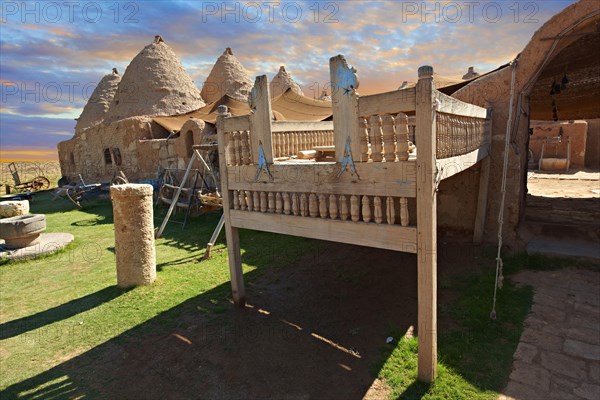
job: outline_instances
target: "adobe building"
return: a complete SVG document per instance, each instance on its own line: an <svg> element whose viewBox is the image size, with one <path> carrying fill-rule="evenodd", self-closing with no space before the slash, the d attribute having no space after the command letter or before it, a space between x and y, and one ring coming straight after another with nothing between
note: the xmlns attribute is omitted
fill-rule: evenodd
<svg viewBox="0 0 600 400"><path fill-rule="evenodd" d="M121 77L116 70L102 78L77 121L74 138L57 144L62 175L74 182L80 174L87 182L109 181L118 171L122 171L131 182L155 179L159 169L185 169L193 153L193 145L217 141L215 126L218 105L226 105L232 115L244 115L251 112L247 99L254 84L247 71L229 48L218 58L200 92L175 55L161 37L157 36L154 41L143 49L131 62ZM299 86L282 67L274 79L276 92L273 101L273 119L280 120L320 121L332 118L331 101L314 100L304 96Z"/></svg>
<svg viewBox="0 0 600 400"><path fill-rule="evenodd" d="M121 78L115 71L102 79L78 120L73 138L57 144L62 175L74 181L80 173L86 181L108 181L118 169L123 171L131 181L155 178L158 166L165 168L184 167L191 154L187 149L204 135L206 126L202 120L190 121L189 130L193 133L191 137L170 138L173 134L151 119L158 116L181 115L205 106L199 91L171 49L161 38L157 37L154 42L145 47L131 62Z"/></svg>
<svg viewBox="0 0 600 400"><path fill-rule="evenodd" d="M498 228L505 147L505 139L509 134L508 163L503 232L503 242L517 248L524 244L519 241L518 230L524 216L527 187L528 155L531 147L535 155L536 145L531 144L530 127L534 130L547 129L550 125L557 134L561 126L565 136L571 135L570 130L583 124L568 122L600 118L600 54L597 50L600 46L600 2L593 0L581 0L554 16L537 31L515 61L487 74L481 75L451 93L453 97L466 102L493 109L491 164L484 241L495 242ZM477 168L472 168L442 182L439 189L438 223L441 229L445 227L471 232L475 216L479 180ZM578 154L572 158L578 167L583 164L597 168L598 150L598 135L597 122L593 122L585 135L577 128L572 143L579 153L585 148L585 155ZM561 83L562 87L558 93L555 86ZM552 121L541 123L531 121Z"/></svg>

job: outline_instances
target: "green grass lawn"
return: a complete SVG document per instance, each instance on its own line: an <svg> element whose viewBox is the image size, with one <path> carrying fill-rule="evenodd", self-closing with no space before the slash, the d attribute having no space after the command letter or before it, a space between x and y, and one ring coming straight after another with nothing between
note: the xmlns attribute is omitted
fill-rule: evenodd
<svg viewBox="0 0 600 400"><path fill-rule="evenodd" d="M48 232L69 232L75 236L75 241L60 253L32 260L6 263L0 268L0 389L36 375L72 357L82 353L202 293L216 288L203 311L209 313L217 312L224 307L230 307L228 289L229 273L223 235L213 249L211 259L202 262L202 268L198 268L198 261L219 219L219 214L209 214L191 222L184 231L179 224L169 224L162 238L157 241L157 279L154 285L130 290L116 288L116 278L112 208L109 201L94 200L79 211L67 200L50 201L50 194L37 194L31 206L32 213L46 213ZM295 248L301 248L307 240L271 234L270 244L283 250L277 262L291 262L299 253ZM254 251L251 257L245 257L244 273L255 270L257 265L267 266L274 261L269 253ZM241 236L259 236L265 233L243 232ZM247 249L253 249L253 240L249 237ZM173 220L181 220L183 216L173 215Z"/></svg>
<svg viewBox="0 0 600 400"><path fill-rule="evenodd" d="M50 201L50 194L38 194L32 204L32 212L47 214L47 232L70 232L76 240L60 253L34 260L4 263L0 268L0 390L28 379L119 336L127 336L129 330L166 313L202 293L209 293L200 304L194 304L195 310L216 319L225 318L220 314L231 307L227 257L223 236L213 249L213 259L197 264L219 218L217 213L193 219L183 231L180 225L170 224L162 238L157 241L157 281L153 286L124 290L116 287L114 240L111 203L106 200L95 200L83 210L77 210L66 200ZM474 267L473 272L440 281L440 285L451 286L460 294L451 306L439 307L439 318L455 321L453 327L439 336L439 377L432 386L416 382L417 348L416 339L402 339L383 349L381 362L374 366L373 376L383 378L393 390L392 397L406 399L493 399L506 382L524 319L530 307L532 296L530 288L515 288L507 279L498 299L498 319L492 322L489 318L493 274ZM291 265L305 254L327 244L306 239L242 230L241 239L247 254L243 256L247 283L271 268ZM506 261L507 274L526 267L531 259L521 256ZM170 312L161 320L161 327L177 324L178 312ZM266 243L278 252L259 251ZM492 253L485 256L487 264L494 264ZM404 332L389 332L397 339ZM2 399L17 393L0 393ZM545 264L535 258L533 264ZM553 265L552 261L545 260L546 265Z"/></svg>

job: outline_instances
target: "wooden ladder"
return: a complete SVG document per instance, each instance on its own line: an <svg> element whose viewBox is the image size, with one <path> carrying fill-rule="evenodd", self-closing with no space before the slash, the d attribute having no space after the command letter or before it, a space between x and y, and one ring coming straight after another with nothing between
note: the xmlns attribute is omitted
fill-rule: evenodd
<svg viewBox="0 0 600 400"><path fill-rule="evenodd" d="M213 173L211 169L206 162L202 155L200 154L199 149L194 146L194 150L183 177L181 181L179 186L176 187L176 190L174 195L170 202L170 205L166 215L161 225L155 234L155 238L160 238L169 220L174 209L178 204L178 200L180 196L182 191L187 190L195 190L196 182L193 188L189 189L184 187L188 179L194 163L197 159L201 161L204 166L206 171ZM187 215L189 212L189 203L188 205L188 209L186 213L186 218L183 223L185 227L185 222L187 219ZM194 195L194 192L189 194L190 198ZM197 181L197 174L196 179Z"/></svg>

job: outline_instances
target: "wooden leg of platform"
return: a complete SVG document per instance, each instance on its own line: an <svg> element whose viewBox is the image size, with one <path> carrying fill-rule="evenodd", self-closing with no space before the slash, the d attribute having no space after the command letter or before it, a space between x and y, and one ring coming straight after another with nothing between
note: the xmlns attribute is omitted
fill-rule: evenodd
<svg viewBox="0 0 600 400"><path fill-rule="evenodd" d="M418 380L429 383L435 380L437 372L437 310L436 303L437 299L436 292L437 288L436 279L436 271L435 252L427 251L424 245L423 248L419 247L418 258L418 364Z"/></svg>
<svg viewBox="0 0 600 400"><path fill-rule="evenodd" d="M226 225L226 233L229 265L230 271L233 299L235 304L241 307L245 305L246 300L242 266L238 228L231 227L227 222Z"/></svg>
<svg viewBox="0 0 600 400"><path fill-rule="evenodd" d="M419 80L417 84L417 140L418 144L417 169L417 247L418 269L418 380L429 383L435 380L437 369L437 227L436 186L437 170L435 157L436 153L436 130L435 115L432 107L434 86L433 81L433 69L427 66L419 68Z"/></svg>
<svg viewBox="0 0 600 400"><path fill-rule="evenodd" d="M481 244L483 239L483 234L485 226L487 202L488 196L489 177L490 167L490 157L488 156L481 161L480 177L479 182L479 189L477 209L474 230L473 242L476 244Z"/></svg>

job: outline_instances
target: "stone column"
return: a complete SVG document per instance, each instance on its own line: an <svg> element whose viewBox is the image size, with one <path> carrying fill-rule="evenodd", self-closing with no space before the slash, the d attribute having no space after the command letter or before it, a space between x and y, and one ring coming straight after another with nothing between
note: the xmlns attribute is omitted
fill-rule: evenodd
<svg viewBox="0 0 600 400"><path fill-rule="evenodd" d="M111 186L110 191L112 197L115 235L115 243L117 278L118 287L127 287L150 284L156 279L156 262L153 215L153 187L148 184L124 184Z"/></svg>

